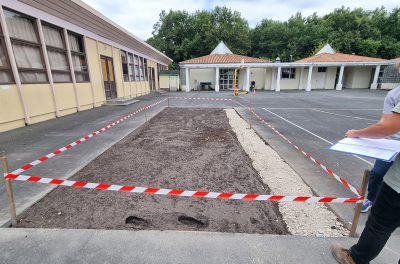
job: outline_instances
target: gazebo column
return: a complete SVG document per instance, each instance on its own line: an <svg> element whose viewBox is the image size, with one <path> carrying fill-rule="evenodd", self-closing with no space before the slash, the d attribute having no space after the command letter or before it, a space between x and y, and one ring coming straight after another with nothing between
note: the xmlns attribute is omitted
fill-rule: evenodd
<svg viewBox="0 0 400 264"><path fill-rule="evenodd" d="M343 84L343 79L344 69L344 65L341 65L340 68L339 76L337 85L336 86L336 90L342 90Z"/></svg>
<svg viewBox="0 0 400 264"><path fill-rule="evenodd" d="M304 67L301 67L300 79L298 89L301 90L303 89L303 85L304 73Z"/></svg>
<svg viewBox="0 0 400 264"><path fill-rule="evenodd" d="M281 73L281 67L279 66L277 71L276 78L276 84L275 91L278 92L280 91L280 87Z"/></svg>
<svg viewBox="0 0 400 264"><path fill-rule="evenodd" d="M311 89L311 84L312 76L313 66L309 66L309 69L307 83L306 90L307 92L311 91L312 87Z"/></svg>
<svg viewBox="0 0 400 264"><path fill-rule="evenodd" d="M248 91L250 90L250 82L249 84L250 80L250 67L247 67L246 70L246 76L245 80L246 80L245 86L245 90Z"/></svg>
<svg viewBox="0 0 400 264"><path fill-rule="evenodd" d="M275 90L275 68L272 68L271 71L271 90Z"/></svg>
<svg viewBox="0 0 400 264"><path fill-rule="evenodd" d="M185 91L188 92L190 92L190 79L189 68L186 67L185 69L186 83Z"/></svg>
<svg viewBox="0 0 400 264"><path fill-rule="evenodd" d="M378 83L378 79L381 66L380 65L376 66L376 67L374 76L373 81L371 84L370 89L377 89Z"/></svg>
<svg viewBox="0 0 400 264"><path fill-rule="evenodd" d="M216 67L215 72L215 92L219 92L219 87L220 89L219 84L219 67Z"/></svg>

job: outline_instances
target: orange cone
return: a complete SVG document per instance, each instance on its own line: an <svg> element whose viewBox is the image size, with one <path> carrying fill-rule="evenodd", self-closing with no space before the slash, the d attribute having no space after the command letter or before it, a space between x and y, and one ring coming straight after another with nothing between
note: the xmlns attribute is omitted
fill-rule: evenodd
<svg viewBox="0 0 400 264"><path fill-rule="evenodd" d="M256 89L254 87L253 92L254 97L256 94Z"/></svg>

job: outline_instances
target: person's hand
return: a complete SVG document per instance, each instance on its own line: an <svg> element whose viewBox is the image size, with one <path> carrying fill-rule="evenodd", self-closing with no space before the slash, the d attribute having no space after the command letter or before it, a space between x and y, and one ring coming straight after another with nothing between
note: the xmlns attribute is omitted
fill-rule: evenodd
<svg viewBox="0 0 400 264"><path fill-rule="evenodd" d="M351 138L355 138L359 137L358 132L358 130L357 130L351 129L353 130L349 130L345 133L347 137Z"/></svg>

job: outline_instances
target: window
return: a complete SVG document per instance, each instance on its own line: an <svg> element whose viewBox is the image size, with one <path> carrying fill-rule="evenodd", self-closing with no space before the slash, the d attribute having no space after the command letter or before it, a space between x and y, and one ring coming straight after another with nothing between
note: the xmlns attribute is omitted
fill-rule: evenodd
<svg viewBox="0 0 400 264"><path fill-rule="evenodd" d="M80 35L70 32L68 32L68 40L70 45L72 60L76 81L77 82L87 82L91 81L89 79L88 66L87 66L85 50L83 42L83 37Z"/></svg>
<svg viewBox="0 0 400 264"><path fill-rule="evenodd" d="M134 59L135 71L135 81L139 81L140 80L139 65L139 57L136 55L134 55Z"/></svg>
<svg viewBox="0 0 400 264"><path fill-rule="evenodd" d="M144 75L145 81L148 81L148 72L147 63L147 59L143 59L144 63Z"/></svg>
<svg viewBox="0 0 400 264"><path fill-rule="evenodd" d="M135 72L134 59L134 55L132 53L128 53L129 62L129 66L127 67L129 67L128 71L129 73L129 77L130 81L135 81Z"/></svg>
<svg viewBox="0 0 400 264"><path fill-rule="evenodd" d="M318 67L318 72L326 72L327 68L328 67Z"/></svg>
<svg viewBox="0 0 400 264"><path fill-rule="evenodd" d="M41 45L38 36L35 21L35 19L10 10L4 9L5 20L8 28L16 62L20 78L22 83L44 83L48 81L42 55Z"/></svg>
<svg viewBox="0 0 400 264"><path fill-rule="evenodd" d="M295 68L282 68L281 78L291 79L295 79Z"/></svg>
<svg viewBox="0 0 400 264"><path fill-rule="evenodd" d="M6 47L3 34L2 35L1 27L0 30L0 84L5 84L14 83L14 81L12 73L10 67L9 58L6 51Z"/></svg>
<svg viewBox="0 0 400 264"><path fill-rule="evenodd" d="M53 79L53 81L57 83L64 82L71 82L71 74L70 69L67 58L67 51L65 45L62 29L53 26L48 24L43 24L42 27L49 61Z"/></svg>
<svg viewBox="0 0 400 264"><path fill-rule="evenodd" d="M139 57L140 67L140 81L144 81L145 80L144 77L144 67L143 58L141 57Z"/></svg>
<svg viewBox="0 0 400 264"><path fill-rule="evenodd" d="M122 65L123 77L124 81L129 81L128 66L128 61L127 52L122 50L121 51L121 59Z"/></svg>

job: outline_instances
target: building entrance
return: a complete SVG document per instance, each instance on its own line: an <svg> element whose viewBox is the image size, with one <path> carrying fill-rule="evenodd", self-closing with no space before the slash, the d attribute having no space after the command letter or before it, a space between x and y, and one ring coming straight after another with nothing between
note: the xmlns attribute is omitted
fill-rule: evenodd
<svg viewBox="0 0 400 264"><path fill-rule="evenodd" d="M101 62L103 79L105 92L106 96L106 100L117 98L117 93L116 88L115 77L113 67L113 62L112 58L101 56Z"/></svg>

